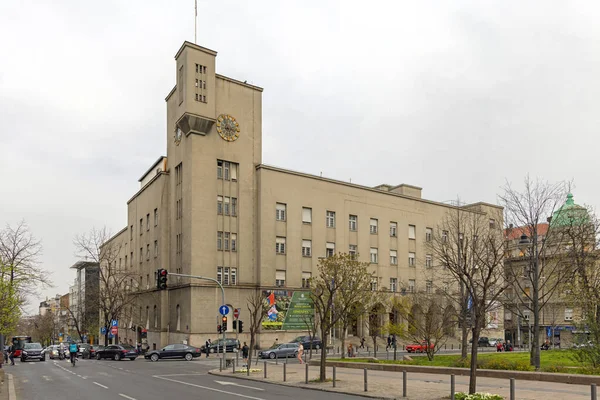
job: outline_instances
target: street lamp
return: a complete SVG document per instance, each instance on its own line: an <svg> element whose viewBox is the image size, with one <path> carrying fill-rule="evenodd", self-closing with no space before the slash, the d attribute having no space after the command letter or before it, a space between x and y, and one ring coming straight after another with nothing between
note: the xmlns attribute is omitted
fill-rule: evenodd
<svg viewBox="0 0 600 400"><path fill-rule="evenodd" d="M530 334L530 345L534 346L533 359L536 370L539 370L540 366L540 356L538 343L539 337L539 292L540 288L539 275L539 260L538 247L537 226L534 227L533 236L531 239L525 234L521 235L518 245L519 248L524 254L527 250L528 262L528 267L527 272L532 284L532 294L530 297L532 301L532 308L534 320L534 327L533 332L529 329ZM531 337L532 333L534 337Z"/></svg>

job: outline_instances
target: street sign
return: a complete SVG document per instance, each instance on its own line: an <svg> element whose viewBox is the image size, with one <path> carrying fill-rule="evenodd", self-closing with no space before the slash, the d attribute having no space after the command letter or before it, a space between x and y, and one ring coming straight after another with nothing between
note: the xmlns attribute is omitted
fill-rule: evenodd
<svg viewBox="0 0 600 400"><path fill-rule="evenodd" d="M118 325L118 320L112 320L111 322L111 326L113 327L117 327Z"/></svg>
<svg viewBox="0 0 600 400"><path fill-rule="evenodd" d="M106 327L101 327L100 331L102 335L105 335L107 331Z"/></svg>
<svg viewBox="0 0 600 400"><path fill-rule="evenodd" d="M63 333L59 332L58 336L61 337L63 336Z"/></svg>
<svg viewBox="0 0 600 400"><path fill-rule="evenodd" d="M235 319L238 319L240 314L240 310L242 309L238 308L235 308L233 314Z"/></svg>
<svg viewBox="0 0 600 400"><path fill-rule="evenodd" d="M111 334L116 335L118 334L118 327L114 326L111 329Z"/></svg>
<svg viewBox="0 0 600 400"><path fill-rule="evenodd" d="M225 316L225 315L229 314L229 307L226 305L221 305L219 309L220 314Z"/></svg>

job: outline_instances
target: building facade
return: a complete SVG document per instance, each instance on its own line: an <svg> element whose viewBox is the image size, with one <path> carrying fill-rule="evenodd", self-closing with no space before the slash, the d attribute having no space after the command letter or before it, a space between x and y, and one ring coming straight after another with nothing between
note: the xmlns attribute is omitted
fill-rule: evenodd
<svg viewBox="0 0 600 400"><path fill-rule="evenodd" d="M454 206L421 198L421 188L405 184L367 187L262 164L262 88L216 74L216 52L185 41L175 56L176 85L167 96L167 156L161 156L140 179L140 188L127 203L128 225L106 243L119 249L116 263L131 275L128 287L137 292L137 301L119 321L119 341L147 341L150 348L184 340L198 346L214 336L220 319L217 311L222 302L219 288L210 281L170 277L168 291L156 291L155 270L165 267L169 272L210 277L219 280L225 287L226 302L230 307L228 331L232 330L233 308L241 308L241 321L246 315L246 298L254 290L277 291L302 290L316 270L319 258L338 252L357 253L362 261L369 261L375 276L374 289L389 291L391 295L427 287L423 271L435 262L427 252L425 244L435 227ZM499 211L497 206L477 202L466 207L478 212ZM273 334L284 340L286 332L262 332L261 343L273 342ZM356 328L355 335L365 335L365 326Z"/></svg>
<svg viewBox="0 0 600 400"><path fill-rule="evenodd" d="M76 276L74 280L74 284L70 287L69 302L69 307L70 333L75 334L78 332L85 336L83 341L88 341L93 344L99 328L99 266L98 262L79 261L70 268L75 270Z"/></svg>

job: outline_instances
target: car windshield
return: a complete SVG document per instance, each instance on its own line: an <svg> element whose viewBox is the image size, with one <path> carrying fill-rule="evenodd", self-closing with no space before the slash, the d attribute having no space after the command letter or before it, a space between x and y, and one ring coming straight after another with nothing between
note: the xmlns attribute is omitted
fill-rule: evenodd
<svg viewBox="0 0 600 400"><path fill-rule="evenodd" d="M27 343L24 345L24 349L26 350L35 349L42 349L42 348L41 344L37 343Z"/></svg>
<svg viewBox="0 0 600 400"><path fill-rule="evenodd" d="M123 349L130 350L135 350L135 348L133 346L129 345L122 345Z"/></svg>

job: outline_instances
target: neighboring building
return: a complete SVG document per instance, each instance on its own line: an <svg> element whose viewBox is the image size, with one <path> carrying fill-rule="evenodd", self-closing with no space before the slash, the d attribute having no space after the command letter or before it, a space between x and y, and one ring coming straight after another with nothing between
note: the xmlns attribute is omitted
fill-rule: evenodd
<svg viewBox="0 0 600 400"><path fill-rule="evenodd" d="M425 242L453 205L422 199L421 188L405 184L368 187L262 164L262 88L216 74L216 52L185 41L176 55L176 85L167 96L167 155L159 158L140 179L140 189L128 200L128 225L104 245L120 251L114 263L131 275L127 287L139 294L138 300L119 321L120 341L140 342L146 334L150 347L185 341L198 345L216 334L221 294L215 285L207 281L169 278L169 291L156 291L155 271L161 267L177 273L207 276L219 280L225 286L226 301L230 307L227 331L232 332L233 308L241 308L241 320L247 318L246 298L256 288L284 293L306 288L308 280L316 271L318 259L337 252L360 253L360 260L369 261L375 274L374 289L398 293L430 289L431 283L425 281L423 270L435 262L425 250ZM298 332L262 332L261 343L273 342L275 335L282 341ZM499 207L482 202L463 207L471 211L498 212ZM366 336L366 323L362 320L350 333Z"/></svg>
<svg viewBox="0 0 600 400"><path fill-rule="evenodd" d="M87 335L87 341L93 343L98 331L99 311L99 266L97 262L79 261L70 268L76 271L76 277L74 281L74 285L70 287L69 306L71 313L70 321L71 325L70 330L72 335L77 333L77 327L82 334Z"/></svg>

